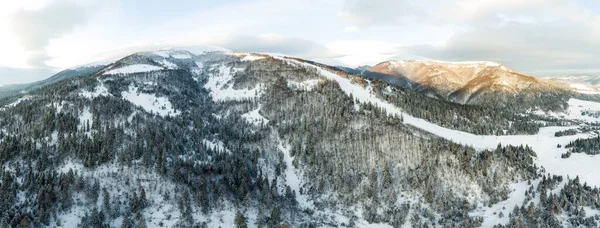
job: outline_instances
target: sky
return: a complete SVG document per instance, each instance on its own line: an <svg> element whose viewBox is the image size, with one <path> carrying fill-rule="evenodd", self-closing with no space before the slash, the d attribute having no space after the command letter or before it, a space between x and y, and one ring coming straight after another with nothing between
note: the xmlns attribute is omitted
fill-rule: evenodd
<svg viewBox="0 0 600 228"><path fill-rule="evenodd" d="M88 64L110 62L134 52L207 45L223 47L233 51L275 53L290 55L334 65L351 66L373 65L387 60L430 59L449 61L496 61L523 72L537 76L562 75L600 75L600 0L335 0L304 0L300 1L282 0L142 0L0 0L0 85L30 82L49 77L61 70Z"/></svg>

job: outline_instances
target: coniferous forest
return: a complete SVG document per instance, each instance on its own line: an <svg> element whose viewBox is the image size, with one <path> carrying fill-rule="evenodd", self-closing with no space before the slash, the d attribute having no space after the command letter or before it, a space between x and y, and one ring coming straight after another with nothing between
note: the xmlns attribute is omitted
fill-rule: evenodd
<svg viewBox="0 0 600 228"><path fill-rule="evenodd" d="M362 227L368 224L386 224L392 227L481 227L486 217L476 212L510 199L514 183L527 183L526 199L508 213L493 215L509 221L497 227L598 226L599 215L586 216L590 210L597 210L600 192L575 177L552 176L535 163L539 152L526 145L498 145L494 148L480 149L449 140L403 122L406 114L446 128L481 135L537 134L540 127L570 124L563 120L520 114L521 107L498 108L456 104L401 87L343 72L327 66L296 59L253 54L254 60L248 61L242 56L214 51L187 59L164 57L150 52L133 54L89 75L64 79L28 93L3 98L0 114L0 227ZM360 88L369 88L373 99L380 99L401 109L403 113L392 113L379 104L348 93L340 82L323 76L323 70ZM598 138L576 140L565 146L575 153L597 154ZM160 65L169 60L176 68L123 74L119 69L136 64ZM545 102L563 102L566 95L539 96ZM578 133L567 130L555 133L557 137ZM528 106L541 100L525 100Z"/></svg>

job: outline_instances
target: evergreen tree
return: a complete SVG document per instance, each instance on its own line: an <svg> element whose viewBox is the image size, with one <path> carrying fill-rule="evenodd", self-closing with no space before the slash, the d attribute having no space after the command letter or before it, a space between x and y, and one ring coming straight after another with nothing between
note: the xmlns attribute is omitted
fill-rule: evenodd
<svg viewBox="0 0 600 228"><path fill-rule="evenodd" d="M235 219L235 223L237 228L247 228L247 222L245 216L239 211L237 211Z"/></svg>

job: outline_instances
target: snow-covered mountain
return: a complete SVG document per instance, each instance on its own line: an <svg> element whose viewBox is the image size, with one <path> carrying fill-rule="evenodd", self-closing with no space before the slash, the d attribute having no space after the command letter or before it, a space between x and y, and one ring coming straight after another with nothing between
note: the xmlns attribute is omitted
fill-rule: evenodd
<svg viewBox="0 0 600 228"><path fill-rule="evenodd" d="M534 77L511 69L499 63L484 61L458 62L448 62L428 60L411 60L407 61L389 61L381 63L367 70L371 72L405 78L426 88L435 91L442 97L451 101L463 104L502 103L511 102L499 98L509 99L519 94L531 94L535 95L546 92L554 92L568 89L568 87L563 86L559 83L549 80Z"/></svg>
<svg viewBox="0 0 600 228"><path fill-rule="evenodd" d="M582 75L578 76L558 76L548 77L554 80L557 80L564 84L569 85L575 92L583 94L590 94L595 95L600 94L600 76L593 76Z"/></svg>
<svg viewBox="0 0 600 228"><path fill-rule="evenodd" d="M12 96L22 93L26 93L40 88L51 84L61 80L78 77L88 76L98 71L104 67L104 65L92 65L88 66L84 66L71 69L66 69L57 73L49 78L35 82L22 84L4 85L0 86L0 98Z"/></svg>
<svg viewBox="0 0 600 228"><path fill-rule="evenodd" d="M599 121L600 103L569 98L564 112L552 113L532 108L529 113L514 113L506 109L460 105L430 96L406 87L349 73L327 65L301 59L268 54L213 51L160 50L132 54L85 76L65 78L23 95L0 100L0 196L0 226L95 227L403 227L446 226L451 227L530 226L594 226L599 220L600 191L595 168L599 158L588 148L573 146L565 148L571 141L595 135L593 121Z"/></svg>

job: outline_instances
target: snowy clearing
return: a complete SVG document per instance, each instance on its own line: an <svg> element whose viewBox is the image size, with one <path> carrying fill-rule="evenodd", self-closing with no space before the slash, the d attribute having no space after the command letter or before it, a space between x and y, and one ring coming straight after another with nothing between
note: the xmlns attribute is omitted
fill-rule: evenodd
<svg viewBox="0 0 600 228"><path fill-rule="evenodd" d="M127 74L138 73L154 71L163 70L163 68L161 67L145 64L133 64L135 65L130 65L111 70L104 73L104 75Z"/></svg>
<svg viewBox="0 0 600 228"><path fill-rule="evenodd" d="M285 177L286 185L290 187L292 191L296 192L296 199L298 203L301 208L307 208L314 209L314 205L311 203L313 202L308 199L307 195L301 194L300 195L301 179L303 175L301 171L296 169L293 165L293 159L290 155L290 145L285 145L280 141L278 145L279 150L283 152L284 156L284 160L286 164Z"/></svg>
<svg viewBox="0 0 600 228"><path fill-rule="evenodd" d="M85 107L79 117L79 122L78 129L80 130L85 129L88 125L89 123L90 127L93 122L92 116L93 117L89 107Z"/></svg>
<svg viewBox="0 0 600 228"><path fill-rule="evenodd" d="M242 61L254 61L262 59L264 59L264 57L263 56L259 56L251 53L235 53L232 55L242 57L241 60Z"/></svg>
<svg viewBox="0 0 600 228"><path fill-rule="evenodd" d="M83 91L79 93L79 96L86 97L84 98L90 99L90 100L100 96L109 96L110 94L108 91L108 89L104 84L100 82L101 83L92 90L94 91Z"/></svg>
<svg viewBox="0 0 600 228"><path fill-rule="evenodd" d="M269 120L263 117L259 112L261 108L261 106L258 107L258 108L247 113L241 115L242 119L243 118L248 122L256 126L260 126L262 124L266 124L270 121Z"/></svg>
<svg viewBox="0 0 600 228"><path fill-rule="evenodd" d="M471 216L480 216L484 218L484 220L481 227L492 227L498 224L507 224L509 221L509 213L513 210L515 206L519 206L522 205L525 198L525 193L528 189L531 186L527 184L527 180L526 181L514 184L511 184L509 188L513 191L509 195L509 199L495 204L491 207L487 207L483 206L483 208L470 213ZM501 219L498 215L502 212L503 216ZM538 184L536 183L540 181L532 182L533 183Z"/></svg>
<svg viewBox="0 0 600 228"><path fill-rule="evenodd" d="M600 114L600 103L590 101L586 101L572 98L568 102L569 108L564 112L559 113L555 112L545 112L540 110L530 111L530 113L543 116L547 116L562 119L587 122L589 123L600 122L600 118L597 118L591 115ZM588 115L584 115L584 112L588 113Z"/></svg>
<svg viewBox="0 0 600 228"><path fill-rule="evenodd" d="M159 115L163 117L170 116L176 116L180 114L177 110L174 109L171 103L168 98L162 97L158 97L153 94L149 94L138 92L138 87L130 86L128 91L122 91L122 97L126 100L132 103L137 106L139 106L145 110L145 111Z"/></svg>
<svg viewBox="0 0 600 228"><path fill-rule="evenodd" d="M257 97L262 93L261 85L260 84L254 88L250 89L234 89L232 80L235 73L240 71L244 69L237 69L223 65L219 66L217 75L209 78L207 83L204 86L204 88L209 89L212 97L214 101L219 101L238 100L249 99Z"/></svg>

